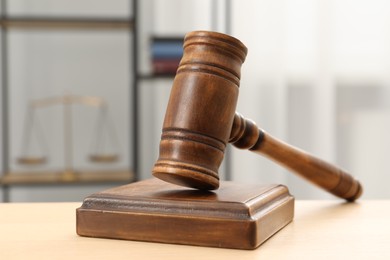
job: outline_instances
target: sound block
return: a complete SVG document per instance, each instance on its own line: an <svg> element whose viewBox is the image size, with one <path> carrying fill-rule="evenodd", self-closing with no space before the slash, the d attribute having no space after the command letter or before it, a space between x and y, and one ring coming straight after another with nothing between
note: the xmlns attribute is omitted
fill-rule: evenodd
<svg viewBox="0 0 390 260"><path fill-rule="evenodd" d="M289 193L287 187L280 185L245 185L232 182L221 182L220 189L213 192L189 189L164 182L158 179L149 179L143 181L121 186L97 193L85 198L81 207L76 210L77 220L77 233L82 236L156 242L227 248L246 249L254 249L292 221L294 213L294 199Z"/></svg>

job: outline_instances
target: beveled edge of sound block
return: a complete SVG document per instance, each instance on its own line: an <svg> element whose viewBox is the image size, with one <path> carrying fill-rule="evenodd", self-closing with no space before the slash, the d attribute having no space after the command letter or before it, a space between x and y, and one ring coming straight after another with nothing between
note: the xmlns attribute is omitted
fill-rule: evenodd
<svg viewBox="0 0 390 260"><path fill-rule="evenodd" d="M294 213L294 198L290 195L286 186L280 185L245 185L232 182L221 182L221 188L214 192L202 191L179 187L154 178L143 181L121 186L90 195L84 200L82 206L76 210L77 222L77 233L82 236L180 244L241 249L254 249L293 220Z"/></svg>

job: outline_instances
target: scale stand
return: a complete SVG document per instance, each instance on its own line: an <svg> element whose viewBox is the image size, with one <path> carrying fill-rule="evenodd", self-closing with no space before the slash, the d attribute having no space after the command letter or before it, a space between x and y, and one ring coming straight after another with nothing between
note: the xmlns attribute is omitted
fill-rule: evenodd
<svg viewBox="0 0 390 260"><path fill-rule="evenodd" d="M77 220L77 233L82 236L180 244L226 248L247 249L254 249L292 221L294 213L294 199L289 193L287 187L280 185L243 185L232 182L221 182L221 188L214 192L194 190L169 184L157 179L149 179L144 181L121 186L91 195L85 199L81 207L76 210Z"/></svg>
<svg viewBox="0 0 390 260"><path fill-rule="evenodd" d="M78 173L73 166L73 120L72 105L83 105L89 107L93 107L98 109L98 119L95 127L96 131L94 142L91 147L93 151L89 157L90 161L96 163L113 163L119 160L119 142L108 113L108 105L102 98L90 96L82 96L72 95L68 93L62 96L50 97L31 101L27 109L22 144L22 155L17 160L18 164L29 165L38 165L46 163L48 151L47 145L43 131L43 126L38 119L37 114L38 109L61 105L63 106L63 125L64 131L63 135L64 153L64 169L61 173L60 180L67 181L74 181L78 179ZM31 151L32 141L36 141L36 150L41 153L35 156Z"/></svg>

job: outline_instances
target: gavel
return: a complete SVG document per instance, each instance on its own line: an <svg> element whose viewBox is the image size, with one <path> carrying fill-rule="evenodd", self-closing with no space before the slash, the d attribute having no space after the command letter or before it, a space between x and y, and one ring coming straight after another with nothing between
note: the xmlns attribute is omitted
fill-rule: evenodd
<svg viewBox="0 0 390 260"><path fill-rule="evenodd" d="M273 137L260 128L252 121L235 112L238 98L241 72L241 67L247 55L247 48L241 41L233 37L221 33L205 31L194 31L185 35L183 46L183 55L175 76L164 120L160 144L159 157L152 171L154 176L165 181L179 185L204 190L211 190L219 188L219 180L218 171L224 156L224 152L228 142L241 149L248 149L273 160L293 172L334 195L352 202L362 195L362 187L360 183L343 170L310 154L283 142Z"/></svg>

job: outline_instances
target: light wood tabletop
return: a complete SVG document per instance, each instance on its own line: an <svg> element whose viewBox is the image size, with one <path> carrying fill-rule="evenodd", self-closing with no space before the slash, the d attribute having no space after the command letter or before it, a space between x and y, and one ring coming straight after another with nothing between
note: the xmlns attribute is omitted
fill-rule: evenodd
<svg viewBox="0 0 390 260"><path fill-rule="evenodd" d="M255 250L237 250L141 242L80 237L76 233L75 211L82 203L20 203L0 204L0 259L131 259L257 259L390 259L390 201L360 201L350 204L337 200L332 201L296 201L295 220Z"/></svg>

